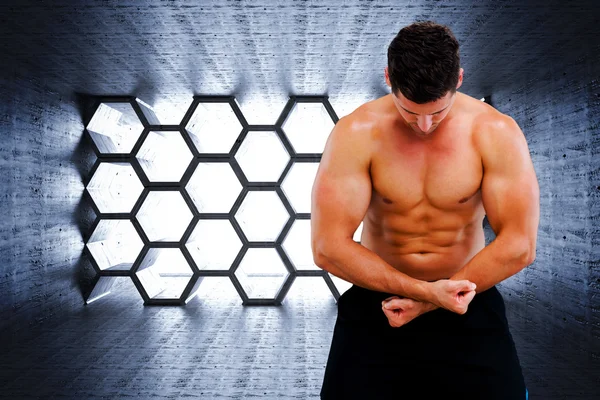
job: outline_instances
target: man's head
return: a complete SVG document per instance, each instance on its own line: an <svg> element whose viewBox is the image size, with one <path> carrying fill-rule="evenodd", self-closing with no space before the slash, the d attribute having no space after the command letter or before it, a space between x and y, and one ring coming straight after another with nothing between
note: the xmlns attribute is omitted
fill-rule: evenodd
<svg viewBox="0 0 600 400"><path fill-rule="evenodd" d="M463 69L460 68L459 45L456 39L448 27L428 21L411 24L401 29L388 47L388 65L385 70L386 83L392 88L393 100L399 112L409 125L418 133L424 134L432 132L448 113L456 97L456 91L462 84Z"/></svg>

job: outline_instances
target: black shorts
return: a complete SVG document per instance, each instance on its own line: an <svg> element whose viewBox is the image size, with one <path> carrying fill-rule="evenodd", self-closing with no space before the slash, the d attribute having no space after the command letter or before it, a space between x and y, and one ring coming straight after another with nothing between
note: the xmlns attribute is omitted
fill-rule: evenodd
<svg viewBox="0 0 600 400"><path fill-rule="evenodd" d="M503 298L495 286L475 296L469 305L467 313L462 315L440 308L422 315L398 328L391 327L381 307L381 301L394 294L373 291L354 285L338 299L338 313L320 395L322 399L438 399L447 398L499 400L525 400L528 396L517 353L508 325Z"/></svg>

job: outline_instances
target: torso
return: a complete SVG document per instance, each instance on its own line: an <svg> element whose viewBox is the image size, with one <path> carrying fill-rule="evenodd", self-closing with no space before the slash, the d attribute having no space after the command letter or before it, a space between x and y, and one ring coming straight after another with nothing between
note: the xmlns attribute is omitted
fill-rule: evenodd
<svg viewBox="0 0 600 400"><path fill-rule="evenodd" d="M361 244L374 252L395 268L417 279L431 281L449 278L485 246L485 241L482 223L485 213L482 203L480 189L483 173L481 157L474 143L475 121L484 114L499 113L490 106L469 96L457 92L454 115L445 118L426 141L416 136L411 130L400 122L398 113L389 95L376 100L361 107L365 117L374 122L371 132L374 147L371 160L372 197L363 224Z"/></svg>

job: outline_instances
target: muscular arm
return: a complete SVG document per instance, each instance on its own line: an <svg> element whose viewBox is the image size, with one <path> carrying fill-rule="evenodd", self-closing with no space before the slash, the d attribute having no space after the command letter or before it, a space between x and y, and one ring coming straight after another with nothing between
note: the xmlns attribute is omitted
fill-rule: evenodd
<svg viewBox="0 0 600 400"><path fill-rule="evenodd" d="M469 280L477 285L476 292L483 292L498 283L519 272L535 259L537 232L539 221L539 186L525 137L516 123L512 118L503 115L501 119L485 123L476 139L482 158L484 173L481 189L483 204L490 224L496 235L496 239L483 249L449 279L454 280ZM418 315L437 309L437 305L426 301L416 304L420 307Z"/></svg>
<svg viewBox="0 0 600 400"><path fill-rule="evenodd" d="M481 153L484 171L481 189L483 205L490 225L496 234L496 238L449 279L455 280L468 279L477 284L477 292L485 291L494 285L519 272L534 261L540 212L539 199L539 186L525 137L515 121L506 115L499 119L485 123L476 138L477 145Z"/></svg>
<svg viewBox="0 0 600 400"><path fill-rule="evenodd" d="M429 282L415 279L395 269L376 254L353 240L353 236L366 213L371 199L372 185L369 171L372 145L369 126L350 115L339 120L328 138L311 192L311 244L314 262L321 268L347 281L362 287L377 291L389 293L424 301L429 298Z"/></svg>

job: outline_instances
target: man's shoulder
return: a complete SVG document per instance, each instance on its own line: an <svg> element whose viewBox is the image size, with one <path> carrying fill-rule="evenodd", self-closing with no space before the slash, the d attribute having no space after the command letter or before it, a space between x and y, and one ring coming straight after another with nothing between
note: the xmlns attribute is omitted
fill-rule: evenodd
<svg viewBox="0 0 600 400"><path fill-rule="evenodd" d="M524 135L517 123L510 115L503 113L486 104L490 109L477 115L474 121L473 128L473 136L474 142L479 152L483 155L488 152L494 152L503 147L502 145L510 142L515 143L523 140Z"/></svg>
<svg viewBox="0 0 600 400"><path fill-rule="evenodd" d="M502 135L502 132L511 131L515 131L516 123L514 119L509 115L501 112L488 104L481 102L481 106L474 115L473 122L473 132L475 140L480 143L485 142L493 136Z"/></svg>
<svg viewBox="0 0 600 400"><path fill-rule="evenodd" d="M387 95L367 102L361 105L349 114L342 117L346 126L355 132L367 137L372 138L371 135L390 115L389 105L391 101Z"/></svg>

